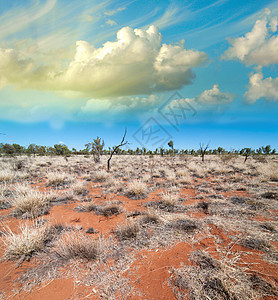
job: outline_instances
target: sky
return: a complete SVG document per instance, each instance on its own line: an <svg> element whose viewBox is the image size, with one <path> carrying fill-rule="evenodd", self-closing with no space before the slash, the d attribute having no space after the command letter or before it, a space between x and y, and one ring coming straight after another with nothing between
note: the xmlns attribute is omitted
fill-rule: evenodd
<svg viewBox="0 0 278 300"><path fill-rule="evenodd" d="M206 0L196 1L148 1L138 0L122 1L106 0L102 1L86 0L81 1L65 0L0 0L0 142L7 143L50 145L64 143L70 148L83 149L84 145L98 136L104 140L106 148L118 144L127 128L128 148L144 147L148 149L167 147L168 140L173 140L175 149L198 149L200 143L209 143L210 148L224 147L229 150L247 147L257 148L269 144L274 148L278 147L278 1L259 1Z"/></svg>

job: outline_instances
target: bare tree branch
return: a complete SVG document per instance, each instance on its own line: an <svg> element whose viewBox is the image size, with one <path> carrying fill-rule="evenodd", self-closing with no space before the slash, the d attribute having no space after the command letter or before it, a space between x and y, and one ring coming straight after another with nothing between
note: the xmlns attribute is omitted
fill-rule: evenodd
<svg viewBox="0 0 278 300"><path fill-rule="evenodd" d="M200 143L199 146L200 144L200 150L199 148L200 152L202 158L202 162L204 162L204 157L209 146L209 142L210 143L209 141L206 145L206 147L204 143Z"/></svg>
<svg viewBox="0 0 278 300"><path fill-rule="evenodd" d="M114 147L113 148L113 149L107 162L107 169L109 173L110 169L110 161L113 155L117 152L119 148L127 144L129 144L128 141L125 141L126 133L127 133L127 129L125 129L125 132L121 141L121 143Z"/></svg>

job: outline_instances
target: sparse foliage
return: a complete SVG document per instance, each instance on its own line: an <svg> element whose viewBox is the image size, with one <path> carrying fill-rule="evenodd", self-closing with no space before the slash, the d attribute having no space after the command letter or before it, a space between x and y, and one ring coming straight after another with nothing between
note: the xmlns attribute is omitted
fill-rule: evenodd
<svg viewBox="0 0 278 300"><path fill-rule="evenodd" d="M104 141L99 137L97 137L97 138L93 140L94 141L85 145L86 149L92 153L94 158L95 163L99 163L100 161L100 156L102 155L104 146Z"/></svg>

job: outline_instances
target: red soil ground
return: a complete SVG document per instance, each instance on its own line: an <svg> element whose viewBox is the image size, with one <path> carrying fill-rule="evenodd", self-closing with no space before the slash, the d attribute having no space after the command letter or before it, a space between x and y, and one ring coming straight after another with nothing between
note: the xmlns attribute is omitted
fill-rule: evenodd
<svg viewBox="0 0 278 300"><path fill-rule="evenodd" d="M172 247L154 250L142 250L137 253L133 262L123 275L130 280L130 282L139 294L128 299L176 299L168 282L171 275L172 268L177 268L191 264L189 257L193 250L201 249L206 251L216 258L220 258L216 248L230 247L231 240L229 236L238 234L234 232L226 233L211 223L209 232L199 232L195 243L188 243L180 242ZM21 283L16 280L36 263L34 258L29 262L24 262L20 265L13 261L1 261L0 266L0 300L2 292L2 299L26 299L30 300L41 299L47 300L72 299L101 299L94 287L77 284L72 277L58 278L35 287L29 292L22 291ZM102 235L106 237L113 235L112 231L127 219L124 213L107 218L88 212L78 212L73 209L81 203L68 203L61 205L56 205L52 207L49 214L43 217L53 224L75 225L81 227L86 231L90 226L100 233L94 236ZM238 265L247 266L250 273L258 274L268 281L278 283L278 277L277 266L271 264L263 259L262 251L251 250L235 244L231 249L231 253L243 253ZM149 194L147 199L139 200L133 200L123 196L114 195L112 199L122 201L121 207L127 212L147 209L142 205L149 201L158 201L160 189ZM12 231L16 232L20 223L28 222L8 216L11 210L0 210L0 216L4 217L1 225L8 225ZM189 189L181 189L181 196L186 198L185 205L191 205L200 202L196 197L196 191L193 187ZM95 197L95 203L105 203L106 199L100 188L91 188L88 196ZM237 196L246 197L250 195L243 191L223 193L224 197ZM207 215L203 212L192 211L189 216L196 219L204 219ZM2 245L0 256L3 256L5 247ZM257 216L256 219L264 221L263 217ZM278 250L278 243L272 245ZM61 271L61 274L67 273L67 269ZM44 189L43 184L39 184L40 189ZM267 299L274 299L269 296Z"/></svg>

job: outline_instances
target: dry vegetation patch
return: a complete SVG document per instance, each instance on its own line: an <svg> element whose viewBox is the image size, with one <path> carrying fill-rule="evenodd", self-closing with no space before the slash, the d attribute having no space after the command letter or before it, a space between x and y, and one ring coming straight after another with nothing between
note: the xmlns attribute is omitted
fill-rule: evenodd
<svg viewBox="0 0 278 300"><path fill-rule="evenodd" d="M86 236L80 233L67 233L58 240L54 248L54 252L58 258L63 260L68 261L72 259L78 259L95 260L101 250L100 242Z"/></svg>
<svg viewBox="0 0 278 300"><path fill-rule="evenodd" d="M225 260L217 260L206 252L202 251L197 251L192 253L191 258L193 265L184 267L179 269L173 269L171 278L170 279L175 295L177 299L185 299L188 295L190 299L196 299L200 300L211 299L234 300L239 299L258 299L261 293L257 293L253 288L253 285L248 275L240 268L233 264L233 261Z"/></svg>
<svg viewBox="0 0 278 300"><path fill-rule="evenodd" d="M128 196L135 199L141 199L146 197L148 189L146 184L143 181L139 180L134 180L128 184L127 193Z"/></svg>
<svg viewBox="0 0 278 300"><path fill-rule="evenodd" d="M16 234L7 226L6 229L3 233L4 238L3 241L6 247L5 251L4 258L8 260L19 259L26 259L31 257L35 253L44 250L47 238L48 232L48 227L34 228L26 225L26 226L22 225L20 228L20 233Z"/></svg>
<svg viewBox="0 0 278 300"><path fill-rule="evenodd" d="M49 172L47 175L47 185L49 186L54 185L56 186L61 185L65 185L70 183L74 181L74 177L70 174L65 172Z"/></svg>
<svg viewBox="0 0 278 300"><path fill-rule="evenodd" d="M2 209L6 209L10 207L11 206L10 201L11 192L8 188L6 184L0 184L0 210Z"/></svg>
<svg viewBox="0 0 278 300"><path fill-rule="evenodd" d="M122 240L134 239L136 238L138 234L140 229L140 225L136 222L125 222L127 223L118 226L114 233L116 233L115 234L119 240L124 241Z"/></svg>
<svg viewBox="0 0 278 300"><path fill-rule="evenodd" d="M15 196L11 202L12 206L14 210L13 211L15 216L19 216L23 218L36 218L40 216L48 213L50 206L50 201L47 194L46 193L42 193L34 190L29 190L28 192L24 193L20 193L16 196Z"/></svg>
<svg viewBox="0 0 278 300"><path fill-rule="evenodd" d="M133 264L142 253L162 253L166 264L156 265L160 258L150 255L150 264L153 268L148 275L164 287L160 296L169 299L259 299L267 296L278 297L275 282L278 278L274 271L278 261L277 238L278 187L276 180L278 162L276 158L249 158L245 165L241 156L227 155L207 156L204 163L199 157L187 156L114 156L110 173L106 171L106 157L101 157L101 162L96 164L90 156L52 157L36 157L13 159L0 159L0 198L1 220L12 227L2 230L1 239L6 260L28 260L35 255L39 266L30 269L29 279L33 276L40 283L39 277L51 279L52 269L58 274L58 267L79 283L84 282L96 291L94 295L109 299L119 299L126 296L144 298L144 289L152 290L149 285L140 287L136 294L134 282L143 283L142 276L127 280L127 270L141 268ZM188 261L188 253L174 252L174 257L164 257L166 253L182 242L189 244L193 251ZM166 294L165 281L170 275L169 283L175 295ZM61 224L52 226L54 218L61 220ZM25 218L34 219L34 225L28 225L31 221ZM22 225L16 230L16 222ZM150 297L158 297L154 291ZM15 215L23 220L14 220ZM252 255L258 258L252 262ZM169 262L175 262L175 269ZM263 276L261 270L267 270ZM88 214L76 212L93 212ZM44 215L44 219L38 217Z"/></svg>

